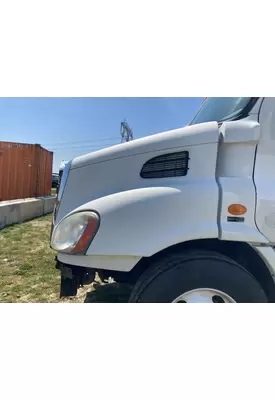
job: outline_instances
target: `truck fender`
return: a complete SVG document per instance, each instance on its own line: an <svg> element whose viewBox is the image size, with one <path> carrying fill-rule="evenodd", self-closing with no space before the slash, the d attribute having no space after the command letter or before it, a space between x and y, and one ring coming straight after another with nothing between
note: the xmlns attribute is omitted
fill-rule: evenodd
<svg viewBox="0 0 275 400"><path fill-rule="evenodd" d="M96 235L86 253L88 255L116 255L148 257L162 250L180 242L205 238L218 238L217 218L218 196L218 189L214 179L208 182L197 180L186 183L181 188L169 187L149 187L120 192L96 199L79 207L73 211L94 210L100 215L100 226Z"/></svg>

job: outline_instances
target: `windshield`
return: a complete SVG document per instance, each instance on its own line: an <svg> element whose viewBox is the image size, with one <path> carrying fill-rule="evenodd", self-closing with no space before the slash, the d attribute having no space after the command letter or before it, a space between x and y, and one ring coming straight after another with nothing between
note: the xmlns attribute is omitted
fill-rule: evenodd
<svg viewBox="0 0 275 400"><path fill-rule="evenodd" d="M200 123L216 121L219 122L236 119L246 116L255 103L258 98L246 97L230 97L218 98L210 97L205 99L199 111L193 120L190 125L198 124Z"/></svg>

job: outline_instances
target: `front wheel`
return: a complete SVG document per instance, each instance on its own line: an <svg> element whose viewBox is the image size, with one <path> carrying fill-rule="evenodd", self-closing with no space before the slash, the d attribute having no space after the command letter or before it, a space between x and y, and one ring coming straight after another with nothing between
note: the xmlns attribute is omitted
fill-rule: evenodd
<svg viewBox="0 0 275 400"><path fill-rule="evenodd" d="M207 251L188 251L188 252L172 254L160 259L151 265L144 273L136 284L130 296L129 302L166 303L263 303L268 301L264 291L256 279L245 269L233 260L218 253Z"/></svg>

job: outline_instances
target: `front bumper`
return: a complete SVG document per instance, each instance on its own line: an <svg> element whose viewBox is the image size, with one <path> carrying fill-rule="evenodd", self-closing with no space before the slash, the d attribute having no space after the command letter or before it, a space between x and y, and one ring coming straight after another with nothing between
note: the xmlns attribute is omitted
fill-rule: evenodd
<svg viewBox="0 0 275 400"><path fill-rule="evenodd" d="M62 253L58 253L57 260L61 263L85 268L89 269L102 270L116 271L123 272L130 272L140 260L142 258L138 256L109 255L75 255Z"/></svg>
<svg viewBox="0 0 275 400"><path fill-rule="evenodd" d="M95 270L90 268L89 269L81 267L69 265L62 263L56 259L56 268L60 270L60 297L68 297L77 295L77 290L81 287L86 284L91 284L95 279Z"/></svg>
<svg viewBox="0 0 275 400"><path fill-rule="evenodd" d="M127 279L131 279L131 272L140 259L140 257L118 256L87 256L69 255L61 253L58 253L56 260L56 268L60 270L61 275L60 288L60 297L67 297L76 296L79 288L86 284L92 283L95 279L95 273L97 272L101 278L101 276L114 276L122 278L123 275L123 281L127 282Z"/></svg>

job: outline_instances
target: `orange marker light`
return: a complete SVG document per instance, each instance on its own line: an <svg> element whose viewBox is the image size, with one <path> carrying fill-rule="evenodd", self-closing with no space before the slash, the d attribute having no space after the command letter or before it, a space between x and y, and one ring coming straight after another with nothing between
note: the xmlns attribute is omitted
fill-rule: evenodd
<svg viewBox="0 0 275 400"><path fill-rule="evenodd" d="M98 219L97 221L94 217L93 219L90 219L82 235L76 245L72 250L72 253L77 253L85 251L86 248L96 232L98 227Z"/></svg>
<svg viewBox="0 0 275 400"><path fill-rule="evenodd" d="M237 215L235 216L243 215L247 212L247 208L244 206L240 204L231 204L228 208L228 212L232 215Z"/></svg>

